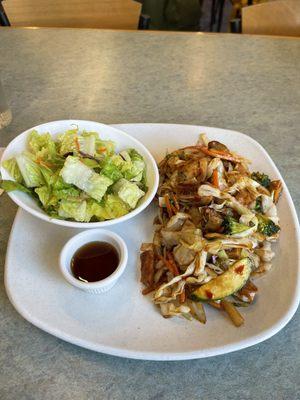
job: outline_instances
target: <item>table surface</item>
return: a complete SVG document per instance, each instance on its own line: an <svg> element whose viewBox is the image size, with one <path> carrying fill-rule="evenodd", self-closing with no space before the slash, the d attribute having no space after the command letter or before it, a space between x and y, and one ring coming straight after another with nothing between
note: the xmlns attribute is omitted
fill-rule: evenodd
<svg viewBox="0 0 300 400"><path fill-rule="evenodd" d="M59 29L4 29L0 30L0 76L9 98L14 118L11 125L0 133L0 146L4 146L19 133L30 127L47 121L70 118L95 120L107 123L158 122L207 125L241 131L259 141L275 161L289 188L298 210L300 199L300 137L299 133L300 119L300 40L257 36L135 32ZM95 353L64 342L34 327L17 314L6 296L3 281L4 261L7 243L16 208L4 194L0 199L0 310L0 395L1 399L139 399L229 399L233 400L274 399L295 400L300 398L299 311L288 325L277 335L263 343L238 352L207 359L179 362L157 362L130 360Z"/></svg>

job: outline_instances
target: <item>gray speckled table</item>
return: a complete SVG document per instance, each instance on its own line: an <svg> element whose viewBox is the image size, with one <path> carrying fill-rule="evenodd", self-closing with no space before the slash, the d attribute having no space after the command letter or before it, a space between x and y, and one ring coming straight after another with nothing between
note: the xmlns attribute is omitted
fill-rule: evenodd
<svg viewBox="0 0 300 400"><path fill-rule="evenodd" d="M167 122L206 125L234 129L246 133L260 142L274 159L289 187L295 202L299 210L300 170L300 108L300 40L265 37L251 37L236 35L168 34L59 29L21 29L9 30L4 28L0 30L0 73L3 84L9 95L14 116L13 122L7 129L0 132L0 145L5 146L15 135L32 126L46 121L69 118L88 119L109 123L142 122ZM146 362L122 359L95 353L64 342L43 332L22 319L12 307L6 296L3 281L4 260L8 238L16 208L4 194L0 199L0 396L2 400L15 399L149 399L165 400L170 399L295 400L300 398L300 349L299 312L279 334L263 343L239 352L207 359L181 362Z"/></svg>

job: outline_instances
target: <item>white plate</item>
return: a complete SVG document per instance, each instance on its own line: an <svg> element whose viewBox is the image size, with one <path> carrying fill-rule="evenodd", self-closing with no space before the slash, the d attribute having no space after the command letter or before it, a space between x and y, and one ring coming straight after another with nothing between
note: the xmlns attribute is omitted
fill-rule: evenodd
<svg viewBox="0 0 300 400"><path fill-rule="evenodd" d="M106 294L97 296L84 293L69 285L60 275L57 259L62 245L79 230L54 225L39 220L24 211L19 210L12 230L7 253L5 276L6 289L11 302L23 317L40 328L64 340L96 351L124 357L158 360L176 360L206 357L235 351L258 343L272 336L285 326L295 312L299 302L299 230L295 210L288 191L285 185L278 207L282 229L279 242L275 245L276 255L273 270L266 276L256 281L259 288L259 295L255 305L244 310L245 324L236 329L224 315L213 309L208 309L208 321L206 325L201 325L196 321L190 322L180 318L163 319L147 297L142 296L138 269L139 248L141 242L151 240L153 227L152 220L156 211L153 205L131 220L111 228L125 238L130 253L127 269L114 288ZM169 150L195 143L200 132L206 132L210 139L220 140L234 150L253 160L253 168L263 170L273 178L282 179L275 165L262 147L255 141L243 134L225 130L192 126L155 124L120 125L119 127L143 142L158 161Z"/></svg>
<svg viewBox="0 0 300 400"><path fill-rule="evenodd" d="M12 200L20 207L37 217L45 221L59 225L78 228L100 228L113 225L130 219L144 210L150 203L156 194L159 178L158 170L155 161L146 147L139 141L124 132L105 124L91 121L79 120L62 120L58 121L54 121L39 125L29 129L19 135L9 143L3 154L2 159L6 160L16 156L18 154L27 149L28 135L34 130L41 134L48 132L54 138L64 132L77 126L80 132L85 131L93 131L98 133L103 140L112 140L116 145L116 151L119 152L124 149L133 148L137 150L143 157L145 161L147 178L148 191L140 200L136 208L125 215L121 217L98 222L81 222L71 221L50 217L43 211L35 200L27 194L20 191L13 191L8 193ZM6 169L0 166L0 171L3 179L13 179Z"/></svg>

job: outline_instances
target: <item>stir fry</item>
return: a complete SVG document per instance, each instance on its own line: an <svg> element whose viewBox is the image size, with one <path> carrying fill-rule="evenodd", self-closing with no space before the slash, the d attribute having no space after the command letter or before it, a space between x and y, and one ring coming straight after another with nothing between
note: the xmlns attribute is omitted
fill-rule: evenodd
<svg viewBox="0 0 300 400"><path fill-rule="evenodd" d="M270 244L278 239L280 229L276 205L283 187L280 181L271 179L262 172L250 172L248 160L230 150L223 144L216 141L209 141L203 133L195 146L190 146L174 151L166 156L159 165L160 175L160 183L157 195L159 212L154 221L155 230L152 243L143 243L141 247L141 281L145 287L142 294L152 293L153 302L160 308L163 317L181 316L190 320L195 319L202 323L206 323L206 315L204 306L208 305L225 312L236 326L240 326L245 320L236 307L247 307L253 303L258 290L252 279L263 274L271 269L274 254Z"/></svg>

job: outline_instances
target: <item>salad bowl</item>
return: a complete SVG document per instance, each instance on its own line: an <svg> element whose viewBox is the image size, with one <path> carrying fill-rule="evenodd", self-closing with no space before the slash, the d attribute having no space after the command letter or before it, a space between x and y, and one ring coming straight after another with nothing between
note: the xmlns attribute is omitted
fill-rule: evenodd
<svg viewBox="0 0 300 400"><path fill-rule="evenodd" d="M12 175L3 166L3 162L11 159L27 150L29 137L33 130L40 134L49 133L53 139L57 139L57 137L63 133L73 129L78 129L78 132L96 132L103 141L112 141L115 145L115 151L118 153L128 149L134 149L143 159L145 166L145 178L147 188L143 197L141 197L135 206L131 208L127 214L109 219L92 222L82 222L60 218L55 215L48 215L42 208L38 201L27 193L19 190L7 191L10 198L20 207L36 217L48 222L67 227L80 228L98 228L111 225L125 221L135 216L145 209L150 203L154 197L157 190L159 178L158 168L154 159L151 154L143 144L123 131L101 123L81 120L63 120L59 121L55 121L36 126L27 130L19 135L9 143L2 157L1 174L3 180L14 180ZM77 173L77 181L84 181L84 170ZM82 182L79 182L79 187Z"/></svg>

